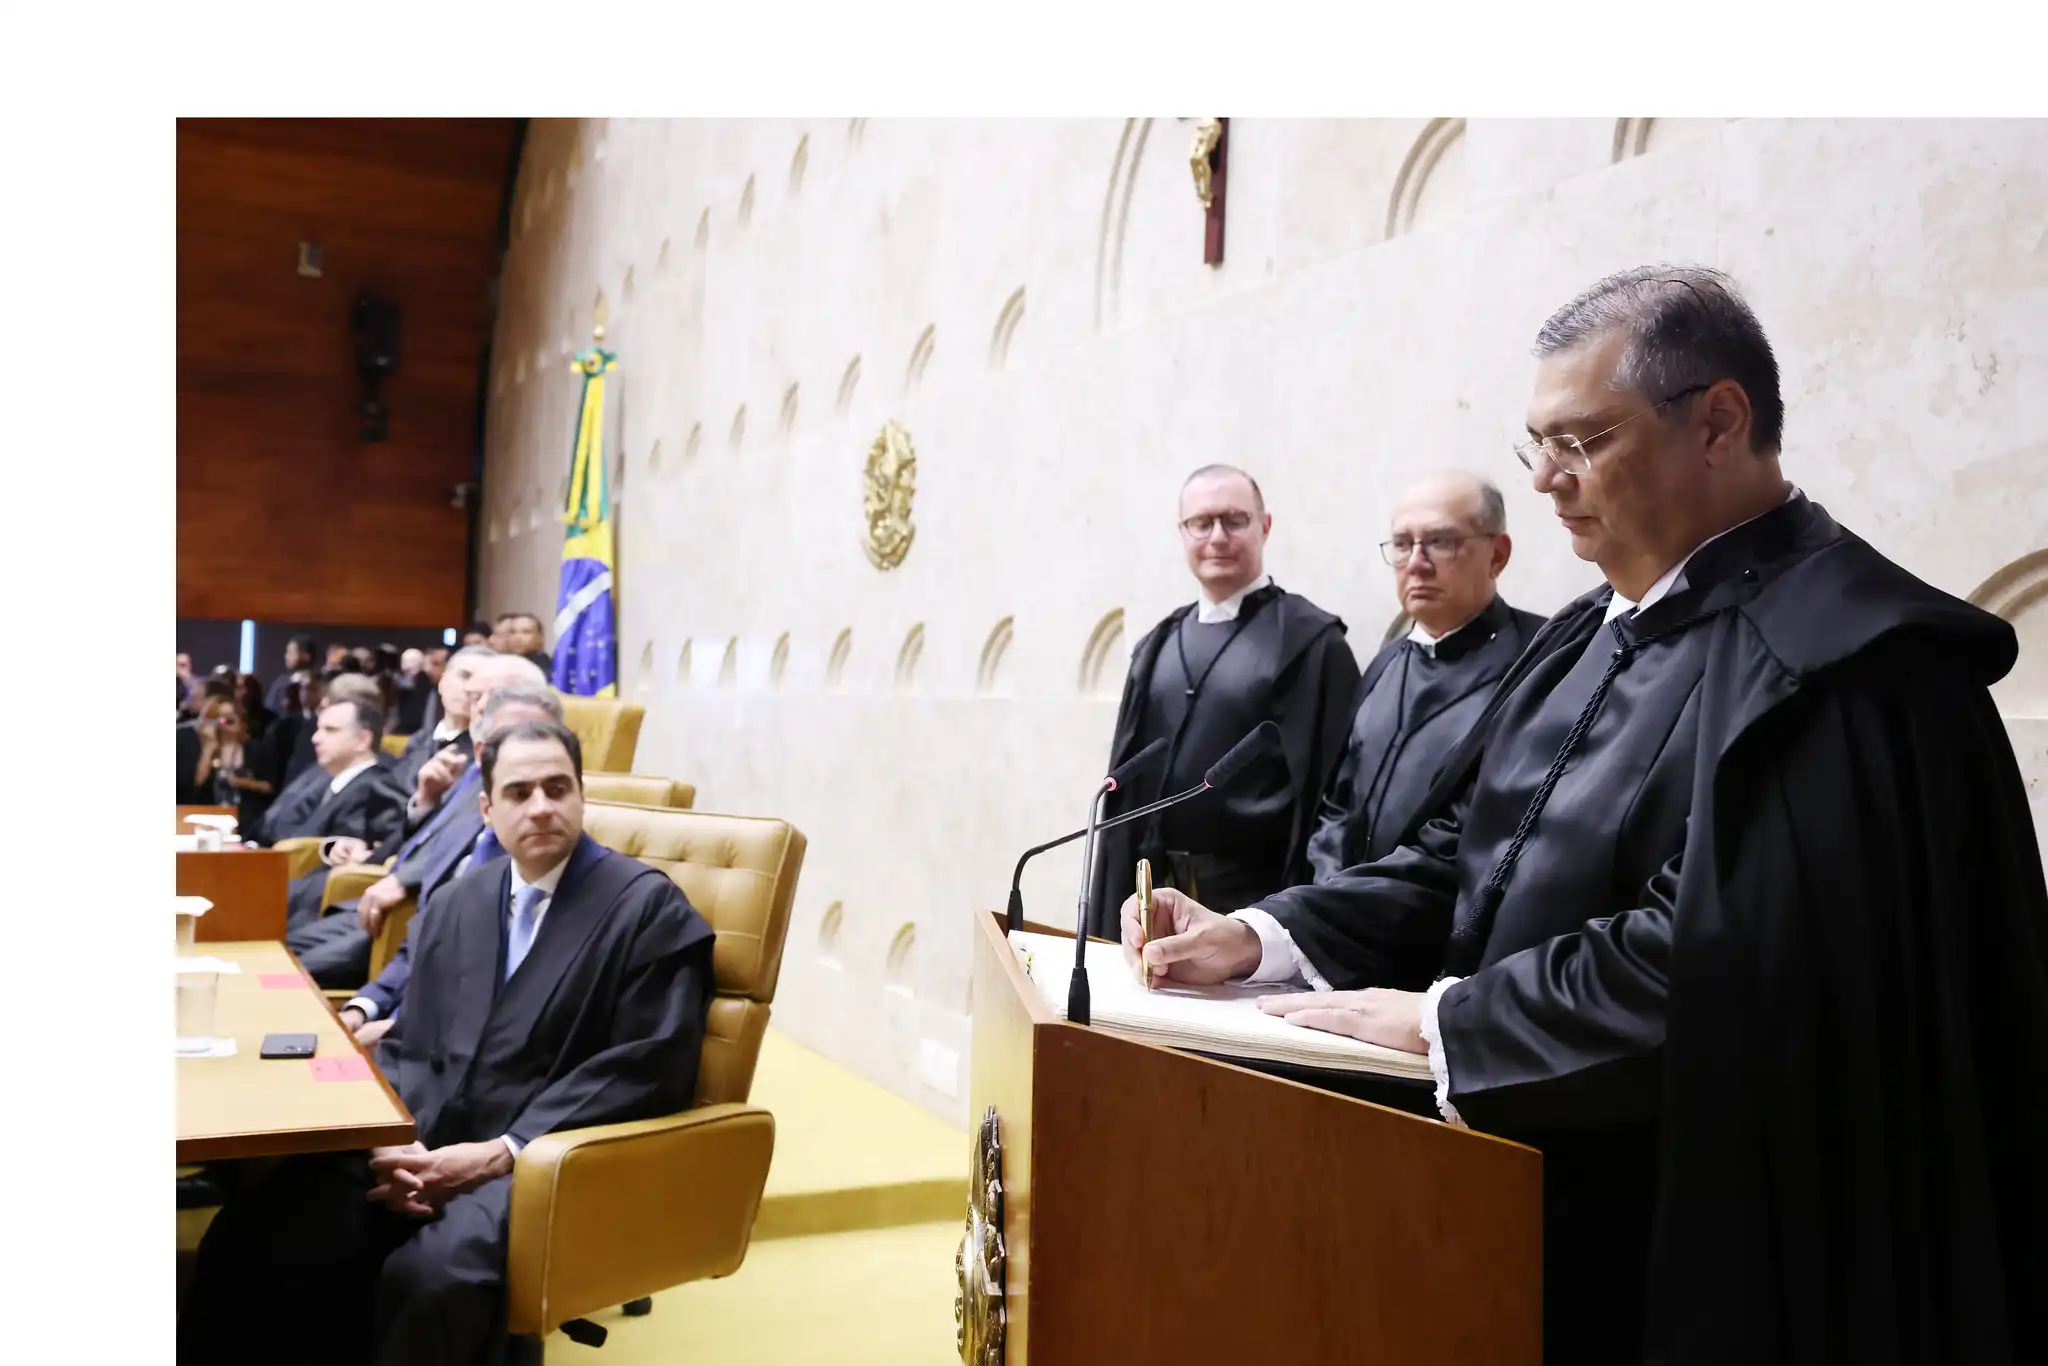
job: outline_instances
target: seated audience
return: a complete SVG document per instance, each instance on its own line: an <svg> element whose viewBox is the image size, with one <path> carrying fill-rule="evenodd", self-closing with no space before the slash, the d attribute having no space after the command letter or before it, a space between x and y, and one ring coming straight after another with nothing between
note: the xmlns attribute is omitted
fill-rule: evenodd
<svg viewBox="0 0 2048 1366"><path fill-rule="evenodd" d="M281 717L291 711L284 693L293 676L302 671L311 671L317 663L318 645L313 636L301 634L292 636L286 645L283 655L283 669L270 687L265 699L268 709Z"/></svg>
<svg viewBox="0 0 2048 1366"><path fill-rule="evenodd" d="M502 652L525 656L530 659L549 677L552 673L552 660L545 647L544 628L539 618L529 613L508 613L498 618L493 638Z"/></svg>
<svg viewBox="0 0 2048 1366"><path fill-rule="evenodd" d="M441 812L452 794L457 801L474 804L477 776L468 768L475 749L470 729L485 697L499 688L514 686L546 688L535 666L517 656L499 656L487 649L466 652L451 687L450 704L458 709L465 728L429 755L412 754L387 762L400 792L411 791L400 827L380 845L361 840L338 841L330 852L331 865L382 864L398 857L409 841ZM323 867L292 881L288 889L288 936L319 919L329 869Z"/></svg>
<svg viewBox="0 0 2048 1366"><path fill-rule="evenodd" d="M213 723L202 715L179 721L176 728L175 751L177 774L176 805L214 805L210 764L202 766L201 757L205 747L205 731ZM209 678L196 686L193 693L195 711L208 704L234 700L232 687L222 681Z"/></svg>
<svg viewBox="0 0 2048 1366"><path fill-rule="evenodd" d="M316 900L312 914L288 932L286 943L322 988L353 988L365 983L372 943L386 913L410 895L423 913L435 893L476 859L488 856L481 842L487 834L477 798L482 782L476 766L468 765L456 787L441 802L435 814L399 845L392 870L353 901L343 902L320 915ZM527 720L560 721L563 714L558 696L542 686L495 687L480 705L473 733L480 744L494 731ZM394 1007L410 965L399 973L390 1000Z"/></svg>
<svg viewBox="0 0 2048 1366"><path fill-rule="evenodd" d="M239 826L254 830L261 822L281 784L269 746L249 737L237 699L217 696L207 700L195 730L201 744L194 763L193 780L202 805L230 806L236 810Z"/></svg>
<svg viewBox="0 0 2048 1366"><path fill-rule="evenodd" d="M272 843L285 838L350 836L371 843L382 842L399 828L404 816L404 795L390 780L380 758L381 713L373 702L357 698L329 696L319 714L312 739L320 769L329 779L309 809L297 805L287 809L281 797L258 833L262 842Z"/></svg>
<svg viewBox="0 0 2048 1366"><path fill-rule="evenodd" d="M490 624L479 620L471 622L462 635L461 642L464 646L477 645L491 645L494 649L497 648L493 630Z"/></svg>
<svg viewBox="0 0 2048 1366"><path fill-rule="evenodd" d="M475 868L447 889L415 938L413 999L376 1051L379 1067L418 1124L417 1143L363 1152L289 1157L243 1181L205 1233L178 1328L178 1359L192 1363L288 1359L309 1366L391 1366L395 1363L472 1363L500 1359L506 1347L504 1288L511 1175L518 1150L551 1131L675 1114L692 1104L713 981L713 933L667 876L584 836L580 749L574 734L553 723L527 722L494 732L480 750L484 817L510 858Z"/></svg>
<svg viewBox="0 0 2048 1366"><path fill-rule="evenodd" d="M429 675L426 652L414 648L405 650L401 658L398 680L397 720L394 725L394 733L415 736L426 728L426 709L439 676L438 670ZM440 654L443 661L448 657L444 649Z"/></svg>

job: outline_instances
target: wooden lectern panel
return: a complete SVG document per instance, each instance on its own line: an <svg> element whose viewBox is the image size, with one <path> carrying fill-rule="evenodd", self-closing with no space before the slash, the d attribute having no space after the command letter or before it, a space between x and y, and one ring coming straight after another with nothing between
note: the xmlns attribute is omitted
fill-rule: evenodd
<svg viewBox="0 0 2048 1366"><path fill-rule="evenodd" d="M1541 1361L1541 1157L1535 1150L1228 1064L1068 1025L1050 1017L992 915L976 935L972 1122L995 1103L1003 1129L1010 1366L1057 1366L1086 1361L1185 1366L1372 1361L1378 1366L1481 1362L1494 1366L1534 1366Z"/></svg>
<svg viewBox="0 0 2048 1366"><path fill-rule="evenodd" d="M285 937L289 854L275 850L238 849L213 852L177 852L177 894L202 896L213 902L212 908L199 919L196 937L201 942L244 941L279 941Z"/></svg>

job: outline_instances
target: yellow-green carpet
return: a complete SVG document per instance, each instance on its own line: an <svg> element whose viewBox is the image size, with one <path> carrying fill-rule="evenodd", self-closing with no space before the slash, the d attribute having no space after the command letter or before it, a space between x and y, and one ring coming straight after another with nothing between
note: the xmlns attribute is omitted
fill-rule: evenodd
<svg viewBox="0 0 2048 1366"><path fill-rule="evenodd" d="M759 1366L835 1364L842 1366L940 1366L954 1361L953 1262L965 1212L968 1136L888 1091L771 1030L765 1040L750 1100L776 1115L776 1149L747 1261L733 1277L682 1286L655 1296L652 1314L632 1319L613 1309L593 1319L611 1332L603 1349L584 1348L557 1334L548 1339L548 1362L617 1366L733 1362ZM180 1260L195 1246L213 1211L184 1211L178 1216Z"/></svg>

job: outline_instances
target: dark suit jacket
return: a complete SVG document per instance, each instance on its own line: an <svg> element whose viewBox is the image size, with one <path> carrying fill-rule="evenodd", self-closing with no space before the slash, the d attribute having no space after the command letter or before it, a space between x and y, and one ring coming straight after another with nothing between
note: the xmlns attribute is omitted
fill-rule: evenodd
<svg viewBox="0 0 2048 1366"><path fill-rule="evenodd" d="M416 787L419 771L435 754L449 745L457 746L466 754L473 754L473 742L466 731L444 745L434 740L432 725L412 732L403 751L393 762L392 769L394 780L410 795Z"/></svg>
<svg viewBox="0 0 2048 1366"><path fill-rule="evenodd" d="M443 902L417 928L412 974L422 984L379 1046L378 1063L416 1119L420 1141L431 1147L508 1135L523 1144L553 1130L659 1116L688 1108L694 1096L706 1014L713 991L712 932L676 886L661 872L584 838L577 844L527 957L508 981L504 971L510 865L503 859L472 869L443 892Z"/></svg>
<svg viewBox="0 0 2048 1366"><path fill-rule="evenodd" d="M296 802L289 812L274 806L264 831L269 841L305 836L353 836L375 846L397 831L403 820L405 797L391 780L389 770L380 763L355 776L338 795L319 785L312 790L316 798L310 810L302 811L304 801Z"/></svg>

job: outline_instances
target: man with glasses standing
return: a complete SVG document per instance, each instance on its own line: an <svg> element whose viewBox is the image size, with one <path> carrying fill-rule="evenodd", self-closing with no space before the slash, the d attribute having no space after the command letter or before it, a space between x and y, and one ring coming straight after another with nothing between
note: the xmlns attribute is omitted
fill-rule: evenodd
<svg viewBox="0 0 2048 1366"><path fill-rule="evenodd" d="M2016 662L2014 628L1894 565L1787 482L1779 466L1784 411L1775 356L1756 318L1725 276L1701 268L1651 267L1605 278L1543 324L1523 459L1581 556L1607 579L1546 622L1426 797L1420 828L1382 859L1223 916L1170 891L1156 894L1141 959L1154 980L1305 983L1262 1003L1270 1014L1429 1057L1443 1117L1543 1151L1545 1360L1595 1363L1876 1362L1993 1366L2048 1360L2048 1163L2048 894L2023 782L1990 689ZM1133 897L1121 928L1135 963L1140 927Z"/></svg>
<svg viewBox="0 0 2048 1366"><path fill-rule="evenodd" d="M1090 913L1091 932L1110 939L1118 935L1118 907L1133 890L1137 859L1150 859L1156 883L1226 906L1246 905L1309 876L1306 847L1320 794L1343 750L1360 672L1340 620L1299 595L1283 591L1263 569L1263 550L1272 521L1255 480L1239 468L1213 464L1187 477L1180 496L1180 538L1200 598L1170 614L1137 643L1122 698L1109 762L1112 769L1157 738L1167 742L1165 755L1105 804L1106 817L1198 784L1206 770L1255 727L1270 719L1283 731L1284 747L1222 791L1102 834Z"/></svg>
<svg viewBox="0 0 2048 1366"><path fill-rule="evenodd" d="M1392 852L1418 808L1440 764L1477 721L1493 690L1543 623L1541 616L1511 608L1495 589L1512 551L1502 493L1491 482L1473 474L1455 472L1429 477L1407 490L1395 507L1390 538L1380 544L1382 555L1393 568L1397 592L1411 629L1382 648L1365 670L1347 749L1322 798L1307 854L1317 881Z"/></svg>

